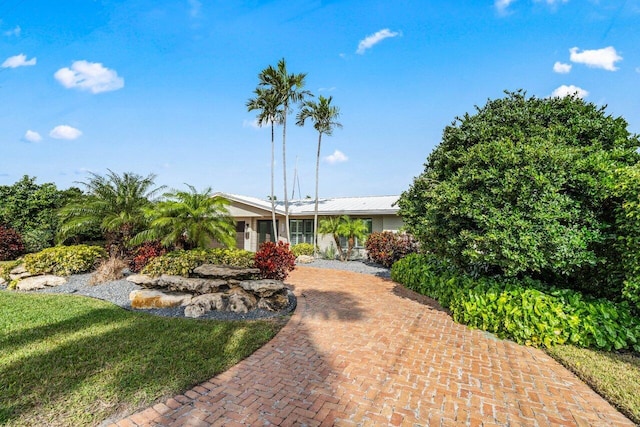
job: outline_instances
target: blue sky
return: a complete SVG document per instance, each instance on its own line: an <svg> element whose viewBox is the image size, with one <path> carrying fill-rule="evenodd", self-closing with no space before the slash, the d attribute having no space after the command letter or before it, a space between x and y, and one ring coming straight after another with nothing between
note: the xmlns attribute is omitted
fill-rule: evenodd
<svg viewBox="0 0 640 427"><path fill-rule="evenodd" d="M300 1L266 0L232 1L179 0L67 0L60 2L28 0L0 0L0 184L13 184L25 174L37 177L39 183L54 182L61 189L88 178L87 171L98 173L131 171L143 175L157 173L156 183L182 189L184 183L263 198L270 193L270 132L254 126L255 114L247 112L245 105L257 84L259 71L285 57L290 72L307 72L306 86L314 95L333 96L333 103L340 107L342 128L323 140L319 196L390 195L406 190L452 120L508 90L525 89L529 95L543 97L576 91L588 101L607 106L610 114L625 117L632 132L640 133L640 0L498 0L453 2L435 1ZM287 142L287 170L290 190L297 161L301 195L313 195L317 136L311 125L296 128L290 115ZM278 150L276 193L282 199L282 164Z"/></svg>

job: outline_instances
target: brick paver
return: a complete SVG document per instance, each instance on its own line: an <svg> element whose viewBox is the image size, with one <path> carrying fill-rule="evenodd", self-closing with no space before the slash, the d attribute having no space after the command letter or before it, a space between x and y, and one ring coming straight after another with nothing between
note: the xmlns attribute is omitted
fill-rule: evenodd
<svg viewBox="0 0 640 427"><path fill-rule="evenodd" d="M368 275L304 267L295 270L288 280L298 298L298 308L289 322L271 342L237 365L189 391L113 424L119 426L227 426L256 425L306 426L367 426L371 425L412 426L625 426L633 424L572 374L540 350L521 346L457 324L433 302L404 289L387 280Z"/></svg>

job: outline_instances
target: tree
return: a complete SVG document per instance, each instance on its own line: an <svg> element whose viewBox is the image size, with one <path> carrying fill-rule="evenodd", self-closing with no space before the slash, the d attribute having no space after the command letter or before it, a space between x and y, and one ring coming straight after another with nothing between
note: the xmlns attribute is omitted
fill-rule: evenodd
<svg viewBox="0 0 640 427"><path fill-rule="evenodd" d="M211 188L198 192L195 187L188 185L189 191L175 191L164 194L167 199L150 206L145 209L149 224L147 229L139 233L131 239L130 244L137 245L147 241L159 240L163 246L168 247L174 246L180 249L206 248L214 239L227 247L235 246L235 231L234 222L226 208L228 201L220 197L213 197Z"/></svg>
<svg viewBox="0 0 640 427"><path fill-rule="evenodd" d="M297 116L297 125L304 126L306 119L310 119L313 123L314 127L318 133L318 140L316 166L315 187L314 227L314 256L317 255L318 202L319 170L322 135L331 136L334 128L342 128L342 124L336 121L340 115L338 107L331 105L332 97L326 98L320 94L317 103L311 100L303 102L302 107Z"/></svg>
<svg viewBox="0 0 640 427"><path fill-rule="evenodd" d="M352 219L348 216L344 215L338 229L338 234L347 239L347 250L346 255L343 259L343 261L351 259L352 252L355 245L356 239L364 240L367 237L368 229L364 221L360 219Z"/></svg>
<svg viewBox="0 0 640 427"><path fill-rule="evenodd" d="M305 82L306 73L294 74L289 74L286 67L285 59L283 58L278 63L276 68L269 66L259 74L259 88L263 88L271 93L282 112L283 140L283 167L284 189L284 201L286 233L287 241L290 241L289 214L288 203L286 169L286 133L287 117L290 112L291 104L295 103L302 102L306 96L311 96L310 92L303 89Z"/></svg>
<svg viewBox="0 0 640 427"><path fill-rule="evenodd" d="M273 236L276 240L278 235L276 224L275 205L276 197L274 193L275 157L275 139L274 128L275 124L280 124L283 120L283 111L273 90L269 90L259 86L254 92L255 98L249 99L246 104L248 111L258 110L257 122L260 127L269 124L271 127L271 193L269 198L271 202Z"/></svg>
<svg viewBox="0 0 640 427"><path fill-rule="evenodd" d="M515 276L526 275L600 295L613 295L619 292L619 274L611 270L621 263L614 242L616 238L614 206L620 203L609 190L611 171L637 163L640 157L636 151L640 141L626 130L626 121L605 114L605 109L575 97L538 99L518 90L499 100L491 100L473 115L466 114L445 128L442 141L427 159L424 171L402 195L399 201L400 211L408 231L420 240L424 248L472 274Z"/></svg>
<svg viewBox="0 0 640 427"><path fill-rule="evenodd" d="M321 234L328 234L332 236L336 245L337 250L341 261L344 257L342 247L340 241L340 226L343 218L339 216L330 217L324 218L319 222L318 232Z"/></svg>
<svg viewBox="0 0 640 427"><path fill-rule="evenodd" d="M156 176L152 174L145 177L125 171L121 176L110 170L106 177L93 173L88 182L79 182L86 188L87 196L78 200L71 202L60 210L61 225L58 234L58 240L63 241L70 237L83 233L92 228L98 226L104 233L110 255L124 256L127 251L127 244L132 237L146 226L145 208L150 205L157 192L161 191L164 187L153 188Z"/></svg>

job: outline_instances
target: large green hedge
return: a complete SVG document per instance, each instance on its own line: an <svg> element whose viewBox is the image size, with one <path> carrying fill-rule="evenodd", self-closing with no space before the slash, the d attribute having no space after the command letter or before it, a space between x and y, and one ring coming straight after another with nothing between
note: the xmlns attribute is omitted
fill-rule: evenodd
<svg viewBox="0 0 640 427"><path fill-rule="evenodd" d="M590 347L608 350L633 349L640 352L640 319L633 316L627 303L617 304L605 299L596 299L572 290L551 288L538 281L531 279L473 277L459 273L457 268L431 255L412 254L394 264L391 273L392 279L415 291L438 300L441 305L450 310L454 320L467 325L494 333L501 337L511 339L522 344L547 347L568 343L582 347Z"/></svg>
<svg viewBox="0 0 640 427"><path fill-rule="evenodd" d="M106 258L107 254L103 248L98 246L79 245L59 246L45 249L37 253L24 255L24 265L27 270L34 274L53 274L65 276L92 271L99 260Z"/></svg>

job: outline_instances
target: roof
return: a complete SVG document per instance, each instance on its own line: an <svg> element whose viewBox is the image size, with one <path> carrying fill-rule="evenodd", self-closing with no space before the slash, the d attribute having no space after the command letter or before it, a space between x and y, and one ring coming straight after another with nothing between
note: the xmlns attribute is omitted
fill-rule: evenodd
<svg viewBox="0 0 640 427"><path fill-rule="evenodd" d="M318 206L318 211L319 215L370 215L374 214L383 215L396 215L399 209L395 204L400 197L396 195L390 196L380 196L346 197L319 199ZM271 201L252 197L226 193L216 193L217 196L221 196L232 202L236 202L262 209L271 212ZM289 200L289 212L290 216L302 216L313 215L314 211L315 203L314 199ZM284 215L284 201L276 201L276 213Z"/></svg>

